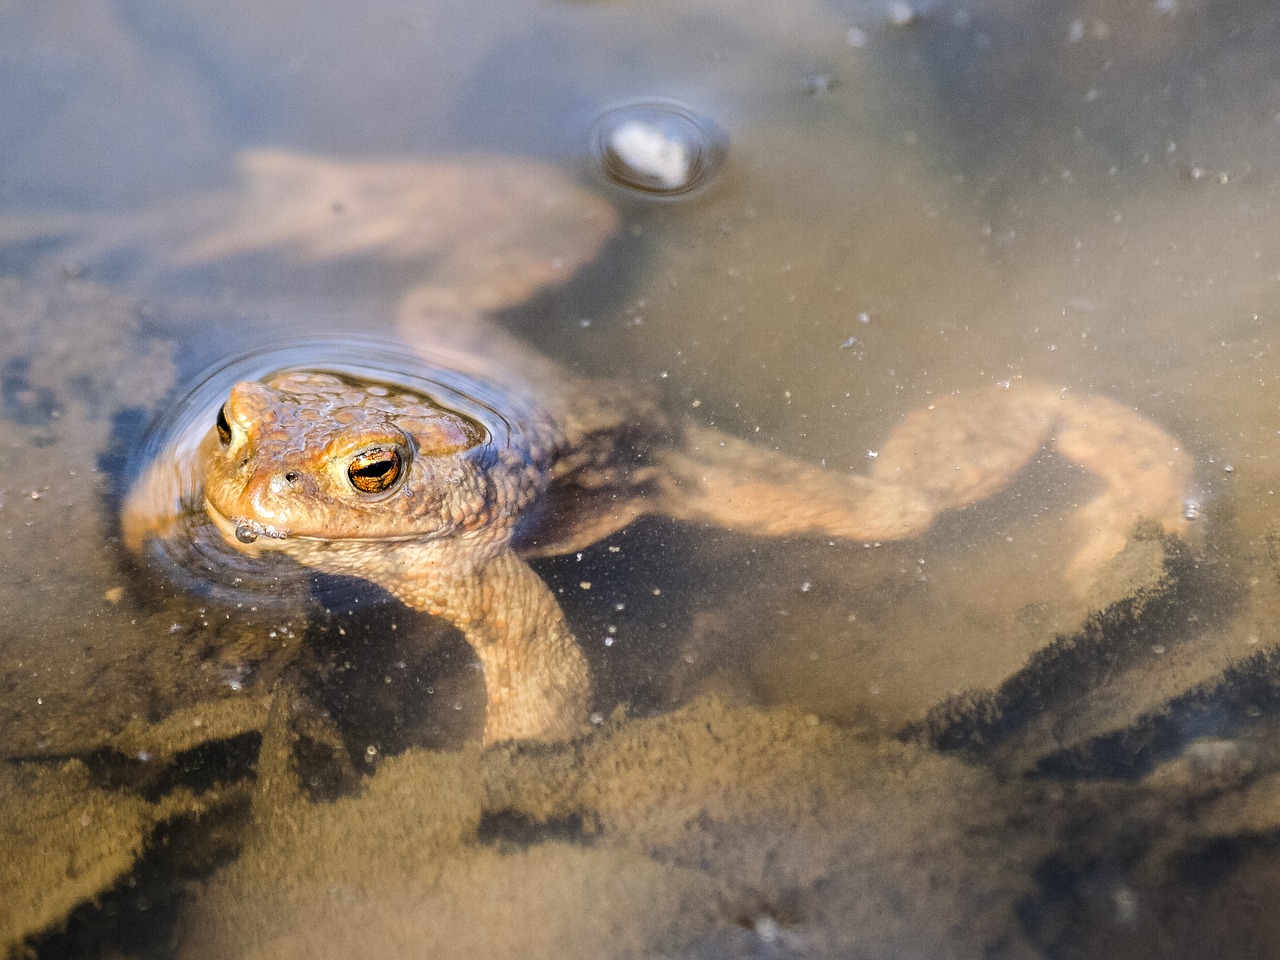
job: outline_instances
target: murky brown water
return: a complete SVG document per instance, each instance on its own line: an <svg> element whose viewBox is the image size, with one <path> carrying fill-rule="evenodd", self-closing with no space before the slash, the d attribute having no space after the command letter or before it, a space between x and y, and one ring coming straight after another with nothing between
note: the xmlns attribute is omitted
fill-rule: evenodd
<svg viewBox="0 0 1280 960"><path fill-rule="evenodd" d="M1280 675L1271 538L1280 407L1272 396L1280 236L1273 224L1280 173L1280 13L1261 3L745 3L331 4L282 9L234 0L184 9L142 0L80 0L0 9L0 460L0 847L0 942L16 957L288 956L953 957L1267 956L1274 951ZM1089 594L1067 590L1071 511L1094 491L1086 473L1046 454L1002 493L903 543L764 540L648 518L582 552L538 562L596 674L597 732L567 745L478 748L485 699L468 650L454 635L363 585L287 574L290 590L190 590L122 548L118 502L138 474L145 427L208 366L297 334L379 335L429 314L472 345L492 321L574 372L657 387L670 411L835 470L864 472L901 416L952 392L1019 377L1118 399L1176 435L1195 460L1191 535L1180 544L1143 531ZM641 100L679 106L728 144L699 190L667 197L614 186L595 166L602 113ZM315 197L344 197L314 222Z"/></svg>

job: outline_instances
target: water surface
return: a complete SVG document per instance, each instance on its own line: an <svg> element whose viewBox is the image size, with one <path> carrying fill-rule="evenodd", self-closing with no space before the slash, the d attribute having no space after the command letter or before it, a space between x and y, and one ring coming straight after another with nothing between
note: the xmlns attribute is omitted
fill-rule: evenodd
<svg viewBox="0 0 1280 960"><path fill-rule="evenodd" d="M0 719L6 734L0 821L15 853L0 896L0 936L41 956L345 955L351 930L384 953L472 956L1194 956L1275 942L1265 894L1275 887L1276 580L1270 546L1279 423L1272 387L1280 236L1273 226L1280 160L1279 14L1257 3L691 3L414 4L188 5L83 0L9 5L0 16L0 436L9 455L0 462ZM558 594L598 676L599 734L574 748L477 750L482 693L458 639L371 591L306 581L294 597L211 596L173 584L120 547L117 508L148 424L208 366L299 333L387 334L409 293L458 330L491 320L576 373L655 385L672 411L836 470L862 470L900 416L949 392L1020 377L1117 398L1177 436L1196 459L1193 536L1183 545L1141 539L1103 593L1083 599L1064 589L1065 515L1091 491L1089 478L1048 454L1004 492L905 544L766 542L652 519L538 570ZM316 179L333 165L383 165L372 181L416 183L413 229L384 244L334 255L270 241L270 156L305 156ZM598 117L635 102L678 104L728 144L705 187L667 197L617 186L597 169ZM509 183L550 184L598 213L599 237L534 210Z"/></svg>

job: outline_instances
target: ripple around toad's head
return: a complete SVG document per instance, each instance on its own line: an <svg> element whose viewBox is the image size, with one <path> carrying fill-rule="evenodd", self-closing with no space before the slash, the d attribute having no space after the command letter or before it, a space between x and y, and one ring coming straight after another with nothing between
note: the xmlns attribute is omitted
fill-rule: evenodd
<svg viewBox="0 0 1280 960"><path fill-rule="evenodd" d="M123 502L121 522L126 543L176 584L217 601L296 604L311 591L318 575L275 552L239 550L225 540L208 514L196 464L199 446L210 430L233 385L242 381L263 381L284 373L329 373L352 382L389 384L401 391L419 394L440 408L458 413L480 426L484 438L469 455L488 459L496 450L516 444L530 399L520 386L484 377L482 366L469 356L413 348L395 340L372 337L332 336L274 342L220 363L197 376L149 427L127 461L126 475L135 477Z"/></svg>

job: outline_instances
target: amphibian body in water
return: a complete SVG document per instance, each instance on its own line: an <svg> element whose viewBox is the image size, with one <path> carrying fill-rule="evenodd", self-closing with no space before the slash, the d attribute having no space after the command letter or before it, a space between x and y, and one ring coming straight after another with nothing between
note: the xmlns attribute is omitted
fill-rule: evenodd
<svg viewBox="0 0 1280 960"><path fill-rule="evenodd" d="M195 498L230 546L245 552L279 551L316 570L368 579L415 609L443 618L460 630L482 663L487 691L486 742L567 736L580 728L589 706L591 686L587 665L552 593L526 563L528 557L576 551L648 513L762 536L811 535L865 541L918 536L944 511L963 507L999 491L1046 444L1096 477L1101 490L1073 514L1077 549L1067 577L1084 585L1122 548L1136 520L1149 517L1171 533L1181 532L1191 463L1176 441L1153 423L1107 398L1075 398L1049 386L1016 382L949 396L907 416L890 434L865 477L823 470L703 426L673 423L649 394L619 384L575 380L542 359L492 365L472 355L423 355L427 378L413 385L346 372L338 365L297 366L235 384L207 423L203 439L136 487L125 506L124 529L131 546L174 535L172 489L154 478L176 472L193 479ZM461 395L481 399L471 406L456 401Z"/></svg>

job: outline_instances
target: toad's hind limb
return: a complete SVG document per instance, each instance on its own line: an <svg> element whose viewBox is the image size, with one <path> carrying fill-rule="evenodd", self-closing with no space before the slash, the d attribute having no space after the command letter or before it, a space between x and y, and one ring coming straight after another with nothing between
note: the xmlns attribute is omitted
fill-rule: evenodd
<svg viewBox="0 0 1280 960"><path fill-rule="evenodd" d="M973 504L999 491L1046 445L1089 472L1103 485L1100 492L1071 515L1080 542L1065 575L1076 590L1088 588L1104 564L1123 548L1136 521L1153 518L1170 534L1185 531L1184 504L1191 473L1190 460L1175 440L1154 423L1118 403L1099 397L1074 398L1046 385L1017 383L948 396L903 418L880 448L868 475L840 475L705 428L691 429L684 447L665 456L667 480L658 510L687 521L709 523L756 536L813 535L865 541L906 539L923 533L940 513Z"/></svg>

